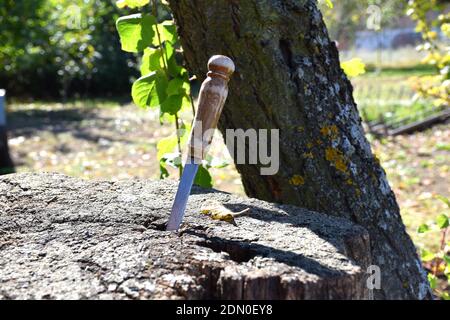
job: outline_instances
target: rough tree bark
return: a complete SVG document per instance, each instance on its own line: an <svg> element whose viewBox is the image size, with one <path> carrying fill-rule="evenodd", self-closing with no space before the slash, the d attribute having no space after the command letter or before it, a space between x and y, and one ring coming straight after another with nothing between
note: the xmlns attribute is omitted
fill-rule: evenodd
<svg viewBox="0 0 450 320"><path fill-rule="evenodd" d="M400 299L430 297L429 285L414 246L403 225L396 200L384 172L365 137L356 105L352 95L352 86L340 67L338 51L329 36L316 2L305 0L245 0L169 0L177 25L188 69L199 77L203 77L207 59L214 54L224 54L234 59L237 68L230 85L230 93L219 124L220 131L230 128L280 129L280 171L274 176L261 176L258 165L237 165L247 194L252 197L274 202L294 204L313 210L348 218L366 228L370 234L373 263L380 267L382 274L381 289L376 291L375 298Z"/></svg>

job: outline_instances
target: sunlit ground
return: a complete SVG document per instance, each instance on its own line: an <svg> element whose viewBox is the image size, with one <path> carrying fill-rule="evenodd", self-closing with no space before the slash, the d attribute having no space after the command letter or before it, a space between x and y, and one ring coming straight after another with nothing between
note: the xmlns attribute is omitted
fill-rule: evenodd
<svg viewBox="0 0 450 320"><path fill-rule="evenodd" d="M174 130L168 125L160 126L157 113L139 109L131 105L122 106L112 103L95 107L83 108L77 104L14 104L9 106L10 146L17 171L53 171L88 179L107 179L116 180L133 178L152 179L159 179L159 167L156 157L156 144L158 140L171 134ZM443 203L434 198L435 193L450 197L448 179L450 167L450 129L448 125L441 124L423 132L379 140L371 139L373 150L381 161L399 201L404 221L412 237L419 243L424 242L430 246L438 245L430 233L423 237L417 235L415 231L420 224L432 218L445 208ZM234 193L244 194L239 175L232 164L224 168L212 170L215 188ZM217 135L212 149L214 155L231 161L220 135ZM171 170L172 178L177 179L177 170Z"/></svg>

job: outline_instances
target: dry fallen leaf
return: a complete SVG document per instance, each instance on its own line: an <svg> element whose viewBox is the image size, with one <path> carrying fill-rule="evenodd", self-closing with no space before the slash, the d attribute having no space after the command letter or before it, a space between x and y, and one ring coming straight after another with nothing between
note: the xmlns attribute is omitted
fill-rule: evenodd
<svg viewBox="0 0 450 320"><path fill-rule="evenodd" d="M248 208L243 210L239 212L233 212L224 206L219 202L215 200L209 200L204 203L201 208L200 213L208 216L214 220L218 220L227 222L237 226L235 219L236 218L248 213L250 209Z"/></svg>

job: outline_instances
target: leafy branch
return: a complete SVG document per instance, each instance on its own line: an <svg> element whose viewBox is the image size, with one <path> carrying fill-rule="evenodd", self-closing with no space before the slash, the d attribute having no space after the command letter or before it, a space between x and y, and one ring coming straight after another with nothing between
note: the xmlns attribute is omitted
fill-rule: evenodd
<svg viewBox="0 0 450 320"><path fill-rule="evenodd" d="M119 8L141 9L142 13L128 15L121 17L117 20L116 25L120 38L122 50L134 53L142 53L140 69L141 77L134 82L131 92L134 103L141 108L159 108L161 125L166 121L173 122L175 126L175 134L160 140L157 145L157 156L160 167L160 178L165 178L169 176L168 166L178 169L180 176L182 172L182 146L187 140L190 127L190 123L182 118L183 114L191 112L195 117L195 109L191 91L190 80L187 70L177 61L183 61L182 50L173 20L170 14L170 9L163 1L153 0L121 0L116 3ZM211 166L211 159L200 167L194 183L206 187L212 187L212 179L208 170ZM143 8L148 5L150 9L148 14ZM177 152L173 152L176 147Z"/></svg>

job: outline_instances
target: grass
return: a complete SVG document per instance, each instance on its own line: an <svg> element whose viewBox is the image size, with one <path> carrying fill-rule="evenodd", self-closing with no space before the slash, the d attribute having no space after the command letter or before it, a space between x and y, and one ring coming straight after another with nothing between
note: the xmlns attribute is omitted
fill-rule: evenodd
<svg viewBox="0 0 450 320"><path fill-rule="evenodd" d="M377 72L372 66L367 73L352 80L354 88L354 96L363 118L367 122L377 122L381 121L391 123L404 119L410 122L418 120L423 118L433 111L434 106L430 101L419 99L415 99L415 93L410 83L410 78L413 77L433 74L434 71L432 67L421 65L415 65L398 68L386 67Z"/></svg>

